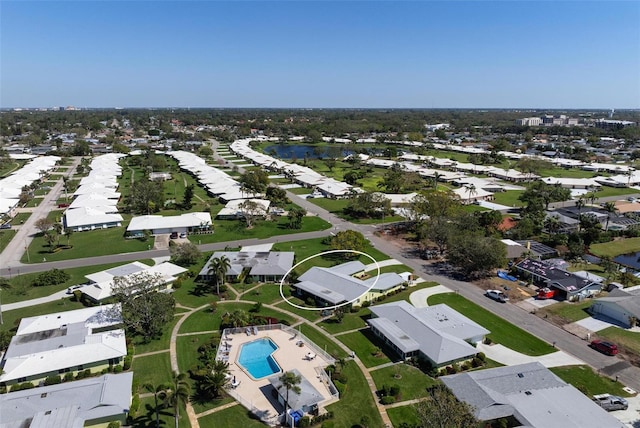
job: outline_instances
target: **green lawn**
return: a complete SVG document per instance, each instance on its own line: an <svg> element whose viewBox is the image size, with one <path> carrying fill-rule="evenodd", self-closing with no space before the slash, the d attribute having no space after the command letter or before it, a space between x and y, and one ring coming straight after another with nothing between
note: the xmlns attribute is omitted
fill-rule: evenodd
<svg viewBox="0 0 640 428"><path fill-rule="evenodd" d="M175 316L173 320L164 326L162 335L158 339L154 339L147 343L143 343L141 336L128 336L135 348L135 355L162 350L168 350L170 345L170 337L173 329L179 318Z"/></svg>
<svg viewBox="0 0 640 428"><path fill-rule="evenodd" d="M197 349L202 345L209 342L213 339L217 342L219 342L219 335L205 334L200 335L178 336L176 344L178 364L180 372L186 372L193 366L199 364Z"/></svg>
<svg viewBox="0 0 640 428"><path fill-rule="evenodd" d="M314 328L305 324L302 324L296 327L296 331L297 330L320 348L324 350L328 353L335 358L343 358L347 357L347 353L338 345L321 332Z"/></svg>
<svg viewBox="0 0 640 428"><path fill-rule="evenodd" d="M135 418L133 420L131 426L133 428L142 428L155 427L156 416L153 397L149 397L147 398L141 399L140 407ZM160 427L175 427L173 408L162 408L159 412ZM178 428L190 428L190 424L184 406L181 407Z"/></svg>
<svg viewBox="0 0 640 428"><path fill-rule="evenodd" d="M1 230L0 233L0 251L1 253L13 238L16 235L17 231L8 229L10 230Z"/></svg>
<svg viewBox="0 0 640 428"><path fill-rule="evenodd" d="M599 198L615 196L622 196L639 193L637 189L627 188L619 188L603 186L600 191L596 192L596 197Z"/></svg>
<svg viewBox="0 0 640 428"><path fill-rule="evenodd" d="M554 348L550 345L539 339L522 329L513 325L487 310L466 299L458 294L452 293L435 294L427 299L430 306L435 304L444 303L491 331L488 337L494 342L499 343L515 351L523 353L526 355L535 356L543 355L554 352Z"/></svg>
<svg viewBox="0 0 640 428"><path fill-rule="evenodd" d="M301 305L305 305L305 303L300 299L293 297L288 297L288 302L283 301L283 302L276 304L277 307L287 311L295 314L303 318L312 322L316 321L321 317L320 314L321 311L313 310L307 310L292 306L290 303Z"/></svg>
<svg viewBox="0 0 640 428"><path fill-rule="evenodd" d="M589 397L596 394L608 393L625 397L631 396L627 392L622 389L624 385L606 377L600 376L594 372L591 367L583 365L574 366L554 367L549 369L566 382L572 385Z"/></svg>
<svg viewBox="0 0 640 428"><path fill-rule="evenodd" d="M171 369L169 352L164 353L134 358L132 364L132 369L134 373L134 378L141 386L147 383L155 385L171 382Z"/></svg>
<svg viewBox="0 0 640 428"><path fill-rule="evenodd" d="M148 250L149 246L153 246L153 240L143 242L137 239L124 239L123 235L126 229L126 225L121 227L80 232L73 233L70 240L70 244L73 248L63 250L56 253L51 253L48 246L41 233L35 237L29 247L29 254L32 263L40 262L44 257L48 261L57 261L114 254L142 251ZM24 264L30 262L26 253L21 260ZM60 244L67 244L66 238L62 237ZM106 245L96 245L96 243L109 243Z"/></svg>
<svg viewBox="0 0 640 428"><path fill-rule="evenodd" d="M419 426L420 421L418 417L417 411L413 405L409 405L405 406L397 407L387 409L387 413L394 427L399 427L402 422L406 423L412 426Z"/></svg>
<svg viewBox="0 0 640 428"><path fill-rule="evenodd" d="M382 389L383 385L393 386L396 385L400 387L400 394L399 401L411 400L428 396L427 388L436 385L438 382L431 378L415 367L402 363L370 372L378 390ZM400 379L395 377L400 375Z"/></svg>
<svg viewBox="0 0 640 428"><path fill-rule="evenodd" d="M373 333L368 329L337 336L337 339L344 343L348 347L354 351L366 367L373 367L390 362L392 357L397 358L390 350L385 348L382 342L372 334Z"/></svg>
<svg viewBox="0 0 640 428"><path fill-rule="evenodd" d="M343 210L348 206L350 201L346 199L314 198L308 199L308 201L335 214L344 219L359 224L373 224L389 222L394 222L403 220L404 218L400 216L387 216L383 218L355 218L348 215L344 214Z"/></svg>
<svg viewBox="0 0 640 428"><path fill-rule="evenodd" d="M31 213L25 212L23 213L19 213L14 216L11 221L12 226L15 226L23 224L31 215Z"/></svg>
<svg viewBox="0 0 640 428"><path fill-rule="evenodd" d="M301 229L289 229L288 224L289 220L285 217L280 217L275 221L259 221L255 223L251 229L247 229L246 223L236 220L214 220L214 226L215 232L211 234L195 235L189 235L190 241L197 244L199 243L203 244L230 241L251 238L263 239L275 236L307 232L324 230L332 226L329 223L316 216L307 216L303 218Z"/></svg>
<svg viewBox="0 0 640 428"><path fill-rule="evenodd" d="M247 409L240 405L238 405L213 413L198 419L199 425L203 428L235 428L239 427L248 428L263 428L266 426L261 422L253 418Z"/></svg>
<svg viewBox="0 0 640 428"><path fill-rule="evenodd" d="M640 355L640 333L635 332L615 327L612 326L598 332L596 336L601 336L612 341L618 345L628 349L635 353Z"/></svg>
<svg viewBox="0 0 640 428"><path fill-rule="evenodd" d="M439 285L439 283L431 281L426 281L420 283L415 286L411 287L405 289L399 293L386 297L384 300L385 303L399 301L404 300L409 301L410 294L419 289L428 288Z"/></svg>
<svg viewBox="0 0 640 428"><path fill-rule="evenodd" d="M256 288L252 290L248 291L241 295L240 299L270 304L276 302L282 301L279 290L280 289L279 284L267 283L269 284L263 284ZM244 285L247 289L255 285ZM243 286L237 286L236 284L236 288L240 287L241 291ZM288 292L288 287L284 289Z"/></svg>
<svg viewBox="0 0 640 428"><path fill-rule="evenodd" d="M366 327L367 325L365 320L371 317L371 311L367 308L361 308L358 312L354 313L349 312L345 313L344 317L341 323L338 323L334 318L329 318L318 325L330 333L333 334L340 332L358 329Z"/></svg>
<svg viewBox="0 0 640 428"><path fill-rule="evenodd" d="M518 199L524 191L522 190L510 190L503 192L495 192L494 197L493 203L499 204L511 207L520 207L524 206L524 203Z"/></svg>
<svg viewBox="0 0 640 428"><path fill-rule="evenodd" d="M575 168L570 168L568 169L560 167L552 167L548 168L544 168L539 170L539 175L543 177L570 178L592 178L599 175L594 173L593 172Z"/></svg>
<svg viewBox="0 0 640 428"><path fill-rule="evenodd" d="M568 302L560 302L538 310L538 313L546 314L547 313L561 317L568 323L574 322L586 318L590 316L586 309L590 307L592 303L590 300L578 303Z"/></svg>
<svg viewBox="0 0 640 428"><path fill-rule="evenodd" d="M78 302L73 302L68 298L29 307L7 311L3 309L2 311L3 323L0 329L9 330L18 326L20 320L25 317L30 317L84 308L82 304Z"/></svg>
<svg viewBox="0 0 640 428"><path fill-rule="evenodd" d="M286 190L296 195L304 195L312 193L313 191L312 189L303 187L298 187L300 188L296 188L286 189ZM286 181L289 182L289 180Z"/></svg>
<svg viewBox="0 0 640 428"><path fill-rule="evenodd" d="M351 428L360 423L362 417L366 415L369 419L368 428L381 428L383 424L364 376L353 361L348 361L343 368L343 372L347 377L347 382L338 402L327 406L327 410L332 411L335 416L333 420L336 428Z"/></svg>
<svg viewBox="0 0 640 428"><path fill-rule="evenodd" d="M381 267L380 269L380 273L396 273L413 272L413 269L408 267L408 266L401 264L397 265L394 265ZM375 269L365 272L371 276L377 274L377 269L373 268Z"/></svg>
<svg viewBox="0 0 640 428"><path fill-rule="evenodd" d="M640 251L640 236L635 238L627 238L604 243L592 244L590 247L590 251L595 255L601 257L607 256L610 257L614 257L618 255Z"/></svg>

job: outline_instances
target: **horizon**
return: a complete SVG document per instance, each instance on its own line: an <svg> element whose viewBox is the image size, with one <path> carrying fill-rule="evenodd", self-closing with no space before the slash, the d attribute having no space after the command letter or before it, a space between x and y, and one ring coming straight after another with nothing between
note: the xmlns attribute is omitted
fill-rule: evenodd
<svg viewBox="0 0 640 428"><path fill-rule="evenodd" d="M39 2L1 1L1 40L0 107L30 109L72 106L82 109L94 108L267 109L433 109L569 110L640 109L640 40L637 24L640 20L640 3L624 1L556 2L429 1L399 2L377 1L161 1L78 2L57 0ZM515 105L544 106L540 107L508 107Z"/></svg>

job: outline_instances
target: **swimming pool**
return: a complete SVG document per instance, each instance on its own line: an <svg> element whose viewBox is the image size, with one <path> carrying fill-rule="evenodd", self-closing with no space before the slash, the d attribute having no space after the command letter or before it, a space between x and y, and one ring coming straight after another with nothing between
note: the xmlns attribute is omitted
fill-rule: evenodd
<svg viewBox="0 0 640 428"><path fill-rule="evenodd" d="M281 372L281 368L272 356L273 353L278 347L274 342L266 338L253 341L242 345L239 352L238 363L256 380Z"/></svg>

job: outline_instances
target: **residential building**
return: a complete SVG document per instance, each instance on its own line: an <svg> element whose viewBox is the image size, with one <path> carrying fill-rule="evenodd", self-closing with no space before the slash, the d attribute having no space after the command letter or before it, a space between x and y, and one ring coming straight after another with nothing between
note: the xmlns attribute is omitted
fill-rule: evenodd
<svg viewBox="0 0 640 428"><path fill-rule="evenodd" d="M5 385L27 382L40 383L50 376L74 373L88 369L95 373L110 366L120 364L127 353L124 329L106 330L122 322L119 306L113 305L102 306L23 319L0 362L1 369L0 384ZM94 333L98 328L100 332Z"/></svg>
<svg viewBox="0 0 640 428"><path fill-rule="evenodd" d="M271 203L269 200L261 199L238 199L229 201L216 215L216 218L221 219L237 219L244 218L246 214L246 210L243 205L246 201L250 201L254 203L256 208L253 212L249 214L255 217L265 218L268 214L269 208Z"/></svg>
<svg viewBox="0 0 640 428"><path fill-rule="evenodd" d="M515 265L517 271L526 278L531 278L534 283L542 287L546 287L560 291L558 297L573 301L588 297L601 291L601 284L596 281L581 277L544 261L536 260L527 258Z"/></svg>
<svg viewBox="0 0 640 428"><path fill-rule="evenodd" d="M262 282L280 282L293 265L295 254L294 252L271 252L272 244L262 244L264 245L248 246L243 247L238 251L224 251L216 252L212 255L198 275L197 279L203 281L209 281L213 277L210 271L213 260L218 258L225 257L229 260L230 264L226 277L226 281L236 281L244 272L255 281Z"/></svg>
<svg viewBox="0 0 640 428"><path fill-rule="evenodd" d="M14 392L0 395L0 403L1 427L6 428L23 427L70 428L106 426L109 422L118 421L124 426L131 403L133 372L117 374L110 374L81 380Z"/></svg>
<svg viewBox="0 0 640 428"><path fill-rule="evenodd" d="M211 231L212 220L209 212L192 212L174 216L148 215L133 217L127 228L127 233L131 236L142 236L145 230L149 230L152 235L178 233L201 232L207 232Z"/></svg>
<svg viewBox="0 0 640 428"><path fill-rule="evenodd" d="M395 302L371 306L372 318L367 321L373 333L380 338L404 359L412 357L421 357L427 359L433 367L440 367L471 359L477 354L477 350L473 345L482 341L489 331L473 321L444 304L440 304L423 308L416 308L405 301Z"/></svg>
<svg viewBox="0 0 640 428"><path fill-rule="evenodd" d="M534 428L624 428L624 424L612 416L573 386L568 384L538 362L501 367L440 377L441 381L450 389L459 401L465 402L473 408L476 418L483 422L490 422L502 419L509 421L509 426L524 426Z"/></svg>
<svg viewBox="0 0 640 428"><path fill-rule="evenodd" d="M304 299L311 297L320 306L332 306L349 302L354 306L360 306L366 302L372 302L380 297L401 289L405 283L405 279L397 273L386 273L369 277L364 273L365 265L358 261L353 261L329 268L314 266L299 277L297 283L293 285L297 296Z"/></svg>
<svg viewBox="0 0 640 428"><path fill-rule="evenodd" d="M627 327L634 327L640 320L640 291L627 291L615 288L606 297L595 299L589 309L590 313L596 316L604 316L612 319L621 325Z"/></svg>
<svg viewBox="0 0 640 428"><path fill-rule="evenodd" d="M278 403L284 407L286 399L288 407L292 411L284 417L287 419L287 426L292 426L291 420L296 418L295 413L301 416L307 414L314 414L318 411L320 403L326 401L325 397L296 369L290 370L293 375L300 376L301 381L298 385L299 391L291 389L287 392L280 379L281 375L272 376L268 380L271 385L277 393L277 397Z"/></svg>

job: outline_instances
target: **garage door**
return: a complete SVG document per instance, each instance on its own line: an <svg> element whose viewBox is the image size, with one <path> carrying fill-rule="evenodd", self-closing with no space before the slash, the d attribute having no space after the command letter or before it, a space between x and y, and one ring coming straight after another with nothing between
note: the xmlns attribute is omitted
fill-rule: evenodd
<svg viewBox="0 0 640 428"><path fill-rule="evenodd" d="M614 305L608 305L596 302L593 306L594 313L603 315L625 323L626 324L629 322L626 318L625 312L618 307Z"/></svg>

